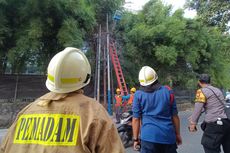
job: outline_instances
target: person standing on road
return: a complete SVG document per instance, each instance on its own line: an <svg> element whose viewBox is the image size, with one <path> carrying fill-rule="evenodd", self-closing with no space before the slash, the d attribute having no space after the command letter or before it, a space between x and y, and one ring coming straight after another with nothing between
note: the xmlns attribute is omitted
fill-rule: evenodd
<svg viewBox="0 0 230 153"><path fill-rule="evenodd" d="M116 90L115 99L115 107L116 115L115 113L116 117L116 123L120 123L120 120L122 112L122 108L123 102L122 98L121 91L118 87Z"/></svg>
<svg viewBox="0 0 230 153"><path fill-rule="evenodd" d="M124 101L128 101L127 102L126 106L128 111L130 111L132 108L133 101L135 92L136 92L136 88L132 87L130 90L130 94L126 95L127 96L122 96L122 98Z"/></svg>
<svg viewBox="0 0 230 153"><path fill-rule="evenodd" d="M115 125L102 105L91 98L84 96L82 88L90 83L91 68L87 58L79 49L69 47L54 56L50 62L48 68L48 75L46 83L46 87L51 91L27 106L19 113L14 123L9 129L5 138L0 148L0 153L125 153L124 148L119 136Z"/></svg>
<svg viewBox="0 0 230 153"><path fill-rule="evenodd" d="M133 131L134 151L141 142L141 153L177 153L176 148L177 150L177 144L180 145L182 141L180 134L180 120L179 120L177 108L173 92L168 86L163 86L159 83L157 74L150 66L145 66L140 69L139 75L139 81L141 86L140 90L137 90L134 96L133 106L132 111L133 109L133 119L132 123ZM141 133L139 140L139 132Z"/></svg>
<svg viewBox="0 0 230 153"><path fill-rule="evenodd" d="M201 127L204 132L202 138L201 143L203 146L205 153L220 153L220 146L222 145L224 152L225 153L230 153L230 120L228 120L226 114L224 110L224 96L220 89L219 89L215 87L210 84L210 76L207 74L200 74L198 84L199 88L196 93L195 106L194 110L190 118L189 119L189 128L190 132L194 132L197 130L196 126L199 118L204 107L205 113L205 117L204 121L201 125Z"/></svg>

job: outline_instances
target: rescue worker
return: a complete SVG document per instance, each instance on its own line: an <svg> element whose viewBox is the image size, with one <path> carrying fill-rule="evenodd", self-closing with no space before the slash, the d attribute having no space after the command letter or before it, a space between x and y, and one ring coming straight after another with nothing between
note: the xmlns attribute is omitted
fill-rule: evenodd
<svg viewBox="0 0 230 153"><path fill-rule="evenodd" d="M202 138L201 143L203 146L205 153L220 153L220 146L222 145L224 152L225 153L230 153L230 120L228 120L225 112L223 103L220 101L224 101L224 96L220 89L219 89L215 87L210 84L210 76L207 74L201 74L199 77L198 86L199 88L196 93L195 104L194 110L190 118L189 119L189 128L190 132L194 132L197 130L196 126L199 118L201 114L203 108L204 108L205 114L204 122L201 125L201 127L204 132Z"/></svg>
<svg viewBox="0 0 230 153"><path fill-rule="evenodd" d="M127 101L127 105L126 106L128 110L131 110L132 109L132 105L134 97L135 91L136 93L136 88L134 87L133 86L130 90L130 94L129 94L126 96L122 96L122 99L125 101Z"/></svg>
<svg viewBox="0 0 230 153"><path fill-rule="evenodd" d="M118 87L116 90L115 99L115 103L116 117L116 123L120 123L120 119L122 112L122 106L123 102L122 98L121 91Z"/></svg>
<svg viewBox="0 0 230 153"><path fill-rule="evenodd" d="M177 153L176 148L177 150L177 144L180 145L182 141L180 134L180 120L179 120L177 108L173 92L168 86L163 86L159 83L157 74L150 66L145 66L141 68L139 74L140 90L137 90L134 96L133 107L132 106L133 114L133 119L132 124L133 128L133 132L134 150L138 150L138 147L141 141L141 153ZM139 137L139 133L141 130L140 139Z"/></svg>
<svg viewBox="0 0 230 153"><path fill-rule="evenodd" d="M112 120L111 120L103 106L91 98L84 96L82 88L86 86L90 82L91 68L87 58L79 49L69 47L54 56L48 66L48 76L46 82L46 86L50 92L39 98L20 111L15 121L10 128L0 148L0 153L123 153L125 152L121 141L118 134L117 129Z"/></svg>

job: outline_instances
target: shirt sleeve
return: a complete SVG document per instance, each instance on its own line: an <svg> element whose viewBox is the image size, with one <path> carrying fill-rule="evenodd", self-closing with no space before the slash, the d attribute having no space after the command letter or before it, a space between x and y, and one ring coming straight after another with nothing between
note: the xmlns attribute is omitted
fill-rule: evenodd
<svg viewBox="0 0 230 153"><path fill-rule="evenodd" d="M195 100L196 104L197 102L202 103L206 103L206 98L204 94L200 88L198 91L197 89Z"/></svg>
<svg viewBox="0 0 230 153"><path fill-rule="evenodd" d="M141 98L139 98L139 94L137 91L134 95L133 106L132 105L133 117L136 118L140 118L141 116Z"/></svg>
<svg viewBox="0 0 230 153"><path fill-rule="evenodd" d="M175 98L174 97L173 95L173 100L172 109L172 113L173 117L174 115L178 115L178 111Z"/></svg>
<svg viewBox="0 0 230 153"><path fill-rule="evenodd" d="M204 107L204 103L195 103L194 111L193 112L191 116L190 121L194 122L192 123L197 123L201 114L203 107Z"/></svg>
<svg viewBox="0 0 230 153"><path fill-rule="evenodd" d="M128 100L130 98L130 94L129 94L125 96L122 96L122 100Z"/></svg>
<svg viewBox="0 0 230 153"><path fill-rule="evenodd" d="M194 122L192 123L197 123L201 114L203 108L205 103L206 103L206 97L202 91L203 90L199 89L196 91L195 103L194 110L191 116L190 121Z"/></svg>

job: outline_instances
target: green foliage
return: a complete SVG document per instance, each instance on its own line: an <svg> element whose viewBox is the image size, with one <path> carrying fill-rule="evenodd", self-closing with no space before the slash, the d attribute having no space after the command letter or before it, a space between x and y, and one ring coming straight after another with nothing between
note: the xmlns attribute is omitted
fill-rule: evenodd
<svg viewBox="0 0 230 153"><path fill-rule="evenodd" d="M118 9L120 9L120 8L124 2L124 0L87 0L89 4L91 4L95 11L97 21L100 23L105 23L102 21L105 21L106 17L106 15L107 13L111 15L115 13L114 12Z"/></svg>
<svg viewBox="0 0 230 153"><path fill-rule="evenodd" d="M3 73L7 62L11 64L12 72L15 73L19 73L23 72L28 64L38 66L41 72L45 73L46 71L47 64L54 54L62 50L68 46L80 48L83 47L83 43L92 40L97 24L101 24L100 22L104 23L105 19L106 13L112 13L121 6L123 0L108 0L106 1L90 0L21 0L0 0L0 74Z"/></svg>
<svg viewBox="0 0 230 153"><path fill-rule="evenodd" d="M229 35L224 35L216 28L208 27L198 20L194 19L187 19L183 17L183 10L178 10L171 15L171 8L167 6L164 6L160 0L151 0L146 5L142 11L135 15L129 13L125 14L117 29L117 37L123 44L124 51L122 52L124 56L124 63L122 63L125 75L130 84L138 84L138 73L141 67L145 65L148 65L154 68L157 72L162 83L168 83L172 82L173 86L177 86L190 88L195 87L196 77L194 76L198 73L210 73L213 78L213 83L223 87L230 86L229 77L230 77L229 66L229 57L223 56L229 53L230 49L229 45L230 43L230 39Z"/></svg>
<svg viewBox="0 0 230 153"><path fill-rule="evenodd" d="M169 65L170 66L175 65L177 60L177 54L178 56L176 49L173 47L163 46L164 45L160 46L157 46L156 48L155 55L157 59L160 63L164 63Z"/></svg>
<svg viewBox="0 0 230 153"><path fill-rule="evenodd" d="M187 0L187 7L188 7L197 11L198 17L201 20L206 24L210 25L211 26L217 26L223 31L227 31L229 28L228 23L230 20L230 11L229 13L230 8L230 4L228 0L191 0Z"/></svg>

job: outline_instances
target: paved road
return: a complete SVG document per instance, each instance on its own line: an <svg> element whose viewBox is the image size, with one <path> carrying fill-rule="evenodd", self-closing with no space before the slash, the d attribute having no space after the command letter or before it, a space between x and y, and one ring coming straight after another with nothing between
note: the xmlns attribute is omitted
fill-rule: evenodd
<svg viewBox="0 0 230 153"><path fill-rule="evenodd" d="M180 112L179 114L181 121L181 133L183 141L183 143L182 145L178 147L178 153L204 153L203 149L200 143L201 138L202 134L200 127L198 127L198 131L195 133L189 133L188 130L187 125L188 127L187 119L191 114L191 112L190 111L186 111L184 112ZM5 135L6 131L7 130L4 129L0 130L0 142L2 138ZM129 153L138 153L134 151L133 150L131 146L130 148L126 149L126 152Z"/></svg>
<svg viewBox="0 0 230 153"><path fill-rule="evenodd" d="M181 121L181 132L183 144L182 145L178 147L178 153L204 153L203 149L200 143L201 138L202 134L200 127L198 127L198 131L195 133L190 133L188 130L188 124L187 119L191 114L191 112L189 111L185 111L183 112L179 112L179 116ZM134 150L130 147L131 148L126 149L127 153L138 153L134 151L132 151Z"/></svg>
<svg viewBox="0 0 230 153"><path fill-rule="evenodd" d="M200 122L198 127L197 125L198 131L194 133L190 133L188 130L188 122L187 120L191 113L190 111L185 111L183 112L179 112L179 116L181 121L181 134L183 143L182 145L178 147L178 153L204 153L202 146L200 143L203 131L200 129ZM133 150L131 147L125 150L127 151L125 152L130 153L139 153L134 151ZM201 122L203 118L203 116L202 115L201 118ZM221 153L223 153L222 151Z"/></svg>

